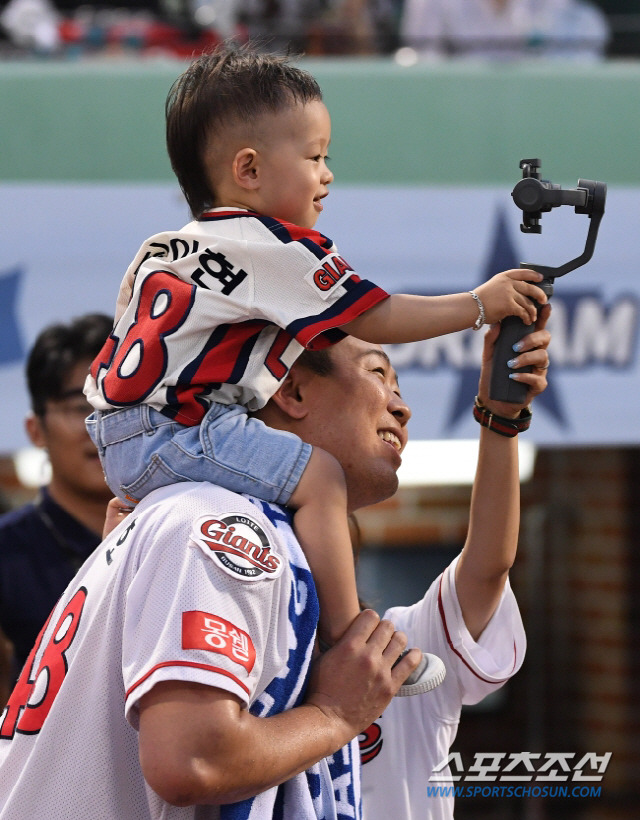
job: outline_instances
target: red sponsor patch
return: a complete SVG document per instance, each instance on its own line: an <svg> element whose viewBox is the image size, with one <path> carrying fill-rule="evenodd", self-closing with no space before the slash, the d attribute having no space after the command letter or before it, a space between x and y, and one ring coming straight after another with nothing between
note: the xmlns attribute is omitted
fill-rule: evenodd
<svg viewBox="0 0 640 820"><path fill-rule="evenodd" d="M245 668L250 673L255 663L256 652L250 636L230 622L218 616L200 611L189 611L182 614L182 649L191 649L205 650L224 655Z"/></svg>

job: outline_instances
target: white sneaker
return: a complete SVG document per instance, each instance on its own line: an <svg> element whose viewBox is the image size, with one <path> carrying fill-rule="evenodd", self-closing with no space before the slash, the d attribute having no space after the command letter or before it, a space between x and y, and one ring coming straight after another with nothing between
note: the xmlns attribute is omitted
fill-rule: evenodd
<svg viewBox="0 0 640 820"><path fill-rule="evenodd" d="M396 697L402 697L425 693L430 691L442 683L446 674L446 669L444 663L438 656L428 653L423 652L421 661L418 666L405 681L396 694ZM396 665L410 650L406 649L400 656L396 662Z"/></svg>

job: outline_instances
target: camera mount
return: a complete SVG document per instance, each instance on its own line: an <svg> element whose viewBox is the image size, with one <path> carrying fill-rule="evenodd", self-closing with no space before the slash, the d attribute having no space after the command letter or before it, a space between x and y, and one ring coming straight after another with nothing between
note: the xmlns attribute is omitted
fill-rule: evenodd
<svg viewBox="0 0 640 820"><path fill-rule="evenodd" d="M599 227L605 208L607 186L603 183L580 179L576 189L565 189L539 177L540 159L522 159L519 165L522 171L522 178L515 186L511 194L515 204L523 213L521 231L525 233L541 233L540 221L543 214L563 205L574 206L576 214L584 214L589 217L590 223L583 253L561 266L553 267L531 263L521 263L519 267L535 270L543 274L544 280L535 283L548 297L552 297L554 280L587 263L593 255ZM507 361L513 357L513 345L533 329L517 317L511 316L503 319L494 354L490 393L491 399L521 404L526 400L527 386L509 378L509 374L514 371L507 366ZM518 368L519 372L529 372L532 368Z"/></svg>

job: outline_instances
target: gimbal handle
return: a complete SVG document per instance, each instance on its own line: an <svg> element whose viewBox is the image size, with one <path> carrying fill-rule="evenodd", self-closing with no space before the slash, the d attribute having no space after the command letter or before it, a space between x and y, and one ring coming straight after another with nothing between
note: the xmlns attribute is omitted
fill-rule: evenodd
<svg viewBox="0 0 640 820"><path fill-rule="evenodd" d="M540 159L523 159L520 163L524 178L517 183L512 192L513 201L523 212L522 232L541 233L539 221L543 213L562 205L574 205L576 213L589 215L590 223L583 253L561 266L553 267L521 262L520 267L535 270L543 274L544 280L534 283L550 298L553 293L553 284L555 279L587 263L593 255L599 227L605 208L607 187L604 183L579 179L577 189L562 190L559 186L539 178ZM520 404L526 401L527 386L508 377L513 371L506 363L514 357L513 345L533 330L532 325L525 325L519 317L511 316L501 321L501 328L494 352L490 390L490 399ZM531 367L518 368L516 372L531 372Z"/></svg>

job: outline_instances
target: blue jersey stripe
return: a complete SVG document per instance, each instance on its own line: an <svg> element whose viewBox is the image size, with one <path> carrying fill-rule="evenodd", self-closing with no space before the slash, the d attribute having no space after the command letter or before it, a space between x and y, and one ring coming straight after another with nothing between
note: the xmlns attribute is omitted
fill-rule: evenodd
<svg viewBox="0 0 640 820"><path fill-rule="evenodd" d="M285 244L297 241L304 245L312 253L322 260L333 248L333 240L312 229L307 229L288 223L283 222L273 217L266 216L250 211L224 211L208 212L200 217L199 221L206 222L239 218L253 218L268 228L275 237Z"/></svg>
<svg viewBox="0 0 640 820"><path fill-rule="evenodd" d="M373 283L367 280L354 281L351 277L341 283L346 292L343 297L321 313L311 316L303 317L289 324L286 330L297 339L300 335L303 339L316 334L308 332L316 325L321 326L325 323L332 320L341 314L346 313L367 295L377 291L383 292ZM332 328L323 333L324 338L329 341L337 341L345 335L339 328ZM356 311L350 318L354 318L358 315ZM345 318L345 323L350 319Z"/></svg>

